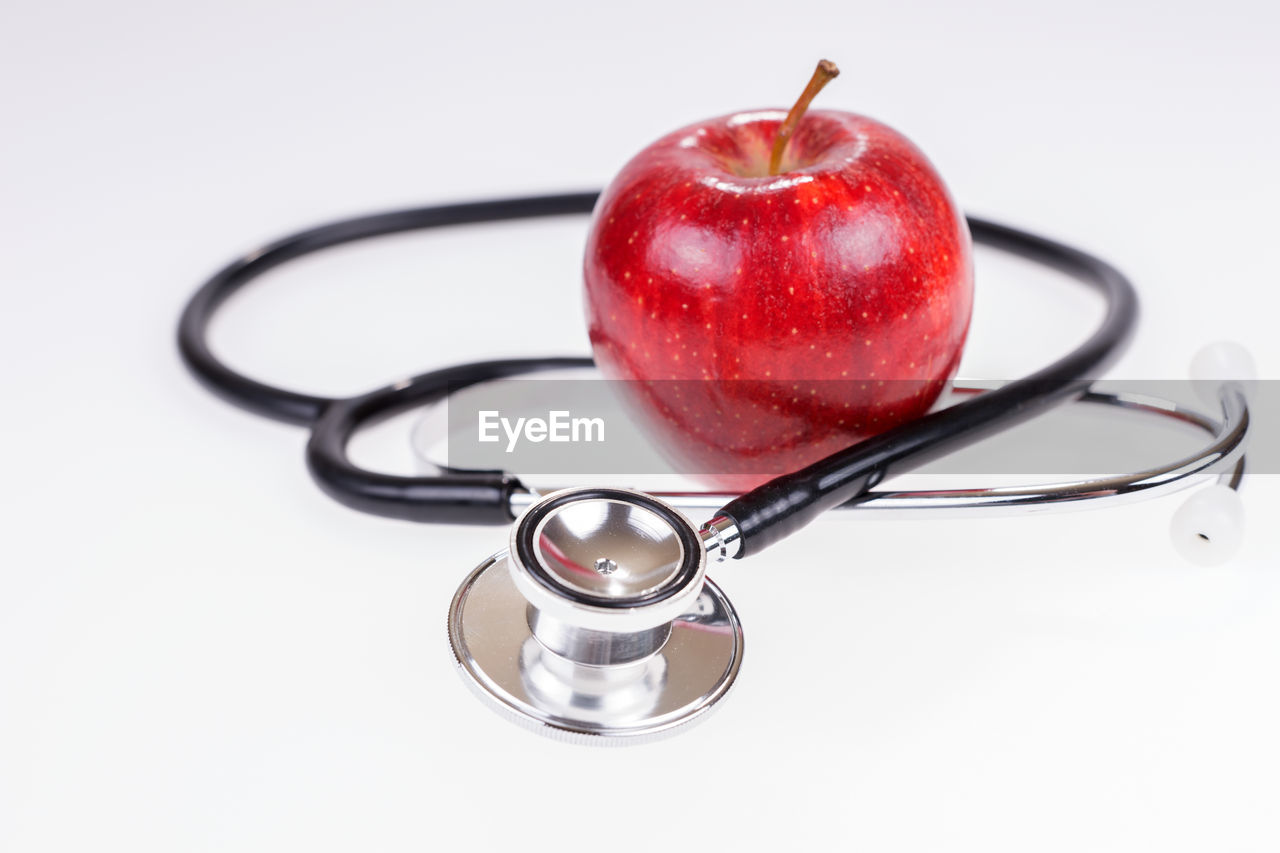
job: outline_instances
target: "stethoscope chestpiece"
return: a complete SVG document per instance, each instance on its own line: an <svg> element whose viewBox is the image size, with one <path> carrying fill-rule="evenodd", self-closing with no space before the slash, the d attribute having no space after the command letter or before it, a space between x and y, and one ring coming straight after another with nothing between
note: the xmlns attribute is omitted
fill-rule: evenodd
<svg viewBox="0 0 1280 853"><path fill-rule="evenodd" d="M730 689L740 667L744 641L739 619L722 591L706 578L706 547L696 529L675 509L644 493L623 489L578 488L552 493L528 508L513 525L509 548L487 559L468 576L454 596L449 613L449 641L463 677L483 699L514 720L557 738L600 744L631 743L658 738L704 717Z"/></svg>

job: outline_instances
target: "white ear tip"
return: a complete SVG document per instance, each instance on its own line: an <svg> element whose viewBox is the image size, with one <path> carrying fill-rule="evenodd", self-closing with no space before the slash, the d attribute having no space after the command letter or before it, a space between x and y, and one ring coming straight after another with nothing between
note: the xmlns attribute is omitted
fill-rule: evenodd
<svg viewBox="0 0 1280 853"><path fill-rule="evenodd" d="M1243 503L1237 491L1222 483L1198 490L1185 501L1172 517L1170 532L1175 547L1183 558L1196 565L1209 566L1225 563L1233 557L1242 542L1244 527L1244 514Z"/></svg>
<svg viewBox="0 0 1280 853"><path fill-rule="evenodd" d="M1240 344L1228 341L1222 341L1207 345L1197 352L1191 361L1190 374L1201 397L1214 405L1218 401L1218 385L1224 381L1233 380L1242 383L1247 394L1251 394L1257 377L1256 367L1250 352Z"/></svg>

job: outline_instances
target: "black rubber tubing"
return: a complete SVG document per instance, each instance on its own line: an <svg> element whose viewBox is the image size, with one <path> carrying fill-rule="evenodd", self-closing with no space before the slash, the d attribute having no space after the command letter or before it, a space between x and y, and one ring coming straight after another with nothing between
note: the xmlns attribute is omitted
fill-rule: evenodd
<svg viewBox="0 0 1280 853"><path fill-rule="evenodd" d="M214 355L207 341L210 322L228 298L251 280L288 261L335 246L376 237L438 227L591 212L599 192L569 194L465 203L403 210L338 221L290 235L232 262L201 286L185 306L178 325L178 346L182 359L198 380L213 393L244 409L275 420L312 427L306 455L309 470L318 487L340 503L365 513L426 523L499 524L511 522L510 499L513 492L522 488L517 478L504 472L446 471L436 476L397 476L356 467L346 453L347 442L358 427L412 407L442 399L452 390L486 381L543 370L592 366L590 357L515 359L468 363L426 373L372 392L343 399L314 396L270 386L236 372Z"/></svg>
<svg viewBox="0 0 1280 853"><path fill-rule="evenodd" d="M348 459L346 446L357 428L410 408L442 399L454 388L537 371L591 366L587 357L512 359L477 362L432 371L362 395L341 399L307 395L267 385L231 370L212 353L207 341L210 322L225 300L245 284L280 264L327 248L369 238L429 228L591 212L599 193L586 192L415 208L343 220L296 233L238 259L213 276L191 297L178 322L178 347L185 364L202 384L227 401L265 417L313 428L307 448L307 466L318 485L333 498L352 508L377 515L423 522L486 524L511 522L510 495L522 487L516 477L505 472L446 471L434 476L398 476L361 469ZM1100 290L1108 302L1104 318L1092 335L1068 355L1023 379L886 431L791 474L778 477L730 502L718 513L734 520L743 535L738 558L753 554L800 529L824 511L842 503L855 502L889 474L900 473L1028 419L1087 390L1092 380L1120 351L1134 329L1138 299L1127 279L1111 265L1080 250L1015 229L971 217L967 219L974 240L1053 268Z"/></svg>

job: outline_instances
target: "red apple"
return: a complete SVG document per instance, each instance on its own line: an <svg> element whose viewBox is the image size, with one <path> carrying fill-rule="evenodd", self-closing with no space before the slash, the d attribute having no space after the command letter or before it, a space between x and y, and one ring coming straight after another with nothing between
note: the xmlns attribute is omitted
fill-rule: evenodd
<svg viewBox="0 0 1280 853"><path fill-rule="evenodd" d="M738 489L797 468L928 410L958 367L972 307L972 247L965 221L939 175L919 149L897 131L866 117L839 111L804 112L808 102L832 73L821 68L790 115L776 109L738 113L689 125L649 145L625 166L597 203L587 245L584 274L589 333L597 363L607 378L632 380L621 385L659 442L686 469Z"/></svg>

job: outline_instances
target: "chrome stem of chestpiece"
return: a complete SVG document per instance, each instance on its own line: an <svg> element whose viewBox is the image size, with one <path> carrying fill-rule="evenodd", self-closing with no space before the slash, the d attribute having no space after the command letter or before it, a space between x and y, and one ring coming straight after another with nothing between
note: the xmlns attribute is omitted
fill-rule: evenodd
<svg viewBox="0 0 1280 853"><path fill-rule="evenodd" d="M705 577L708 548L723 551L731 547L733 532L723 525L702 534L672 507L648 495L633 490L581 488L555 492L526 509L513 528L508 549L489 558L467 577L452 601L449 618L450 645L463 674L480 695L512 718L560 738L602 743L657 738L704 717L729 690L739 670L743 649L742 629L734 609L719 588Z"/></svg>

